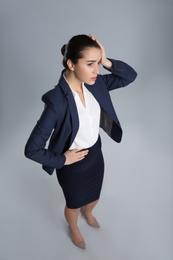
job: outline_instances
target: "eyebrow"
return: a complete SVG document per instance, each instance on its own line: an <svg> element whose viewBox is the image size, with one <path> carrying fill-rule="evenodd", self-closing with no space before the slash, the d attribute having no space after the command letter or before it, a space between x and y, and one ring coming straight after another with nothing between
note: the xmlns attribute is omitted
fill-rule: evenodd
<svg viewBox="0 0 173 260"><path fill-rule="evenodd" d="M86 62L97 62L97 60L89 60ZM101 59L98 61L101 62Z"/></svg>

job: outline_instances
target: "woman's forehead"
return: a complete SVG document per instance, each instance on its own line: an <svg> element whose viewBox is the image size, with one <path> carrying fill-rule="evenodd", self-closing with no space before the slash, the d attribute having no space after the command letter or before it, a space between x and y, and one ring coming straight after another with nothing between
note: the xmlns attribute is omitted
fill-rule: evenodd
<svg viewBox="0 0 173 260"><path fill-rule="evenodd" d="M86 48L86 49L82 51L82 59L89 60L100 60L101 58L101 49L92 47L88 48Z"/></svg>

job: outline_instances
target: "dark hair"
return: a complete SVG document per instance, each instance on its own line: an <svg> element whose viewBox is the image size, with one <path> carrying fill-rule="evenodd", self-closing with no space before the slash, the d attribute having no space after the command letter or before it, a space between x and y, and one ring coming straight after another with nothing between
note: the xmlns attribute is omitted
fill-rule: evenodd
<svg viewBox="0 0 173 260"><path fill-rule="evenodd" d="M89 36L83 34L81 35L77 35L72 37L67 44L63 45L62 49L61 47L61 52L64 57L62 63L65 68L68 68L67 63L67 62L69 59L75 64L79 61L77 60L83 57L83 56L82 52L87 48L92 47L96 48L100 48L100 47L97 42L90 38Z"/></svg>

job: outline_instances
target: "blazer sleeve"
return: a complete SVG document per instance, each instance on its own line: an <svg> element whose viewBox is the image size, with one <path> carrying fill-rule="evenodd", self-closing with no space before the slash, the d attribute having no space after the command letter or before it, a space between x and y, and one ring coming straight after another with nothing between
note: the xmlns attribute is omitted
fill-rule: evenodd
<svg viewBox="0 0 173 260"><path fill-rule="evenodd" d="M130 66L124 62L119 60L110 59L113 65L113 67L112 69L108 69L105 67L103 67L112 73L110 74L101 75L102 79L107 87L109 91L126 86L132 82L136 79L137 75L136 71Z"/></svg>
<svg viewBox="0 0 173 260"><path fill-rule="evenodd" d="M56 168L60 168L64 165L65 161L65 156L62 154L55 153L45 148L47 140L48 140L56 124L58 124L58 118L57 113L52 102L43 96L43 101L45 102L45 106L41 116L34 128L25 146L25 148L24 153L26 157L39 163L44 165L49 166Z"/></svg>

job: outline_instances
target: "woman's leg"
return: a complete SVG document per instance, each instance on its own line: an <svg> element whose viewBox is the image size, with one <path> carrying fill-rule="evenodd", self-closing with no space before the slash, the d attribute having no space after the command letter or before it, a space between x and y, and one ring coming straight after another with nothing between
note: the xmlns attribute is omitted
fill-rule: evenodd
<svg viewBox="0 0 173 260"><path fill-rule="evenodd" d="M92 225L96 220L92 214L92 211L97 204L98 202L98 200L95 201L86 205L82 207L82 212L87 220L88 224Z"/></svg>
<svg viewBox="0 0 173 260"><path fill-rule="evenodd" d="M67 208L67 207L66 205L64 212L66 220L69 225L70 233L71 233L72 241L76 244L80 244L83 240L83 238L81 234L77 225L78 213L78 209L73 209Z"/></svg>

